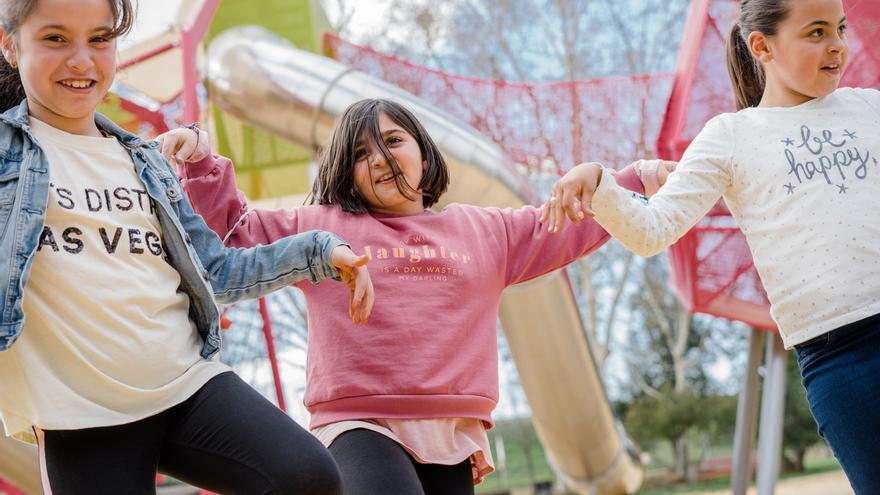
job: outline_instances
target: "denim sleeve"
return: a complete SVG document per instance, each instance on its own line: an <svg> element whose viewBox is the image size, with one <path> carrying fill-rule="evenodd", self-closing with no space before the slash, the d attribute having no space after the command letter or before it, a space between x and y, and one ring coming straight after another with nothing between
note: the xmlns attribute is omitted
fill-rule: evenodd
<svg viewBox="0 0 880 495"><path fill-rule="evenodd" d="M308 280L316 284L328 278L339 280L339 273L331 263L331 254L334 248L348 243L331 233L315 230L284 237L269 244L246 248L226 248L216 233L208 227L202 217L194 212L188 200L184 197L178 201L177 208L179 219L206 271L202 276L207 277L212 285L215 298L219 304L227 304L246 299L256 298L299 281Z"/></svg>

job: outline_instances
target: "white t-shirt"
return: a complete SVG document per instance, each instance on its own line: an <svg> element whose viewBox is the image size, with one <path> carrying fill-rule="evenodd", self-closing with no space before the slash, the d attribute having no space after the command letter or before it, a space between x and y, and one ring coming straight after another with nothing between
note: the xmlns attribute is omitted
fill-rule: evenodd
<svg viewBox="0 0 880 495"><path fill-rule="evenodd" d="M225 364L200 358L201 339L188 316L189 298L179 290L180 276L165 260L161 229L152 204L127 152L116 139L72 135L31 118L31 130L49 159L50 186L46 219L24 295L25 326L20 340L0 356L0 415L8 435L32 441L32 425L44 429L76 429L123 424L143 419L184 401L215 375L230 370Z"/></svg>
<svg viewBox="0 0 880 495"><path fill-rule="evenodd" d="M722 197L747 238L756 266L771 303L771 314L778 325L787 349L844 325L880 313L880 113L880 91L842 87L830 95L793 107L751 108L713 118L691 144L668 182L647 204L616 185L606 170L592 202L597 221L624 245L640 255L653 255L681 237Z"/></svg>

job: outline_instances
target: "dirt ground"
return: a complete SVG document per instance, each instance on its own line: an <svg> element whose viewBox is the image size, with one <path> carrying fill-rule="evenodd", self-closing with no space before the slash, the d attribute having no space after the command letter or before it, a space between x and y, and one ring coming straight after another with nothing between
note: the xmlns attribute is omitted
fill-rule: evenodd
<svg viewBox="0 0 880 495"><path fill-rule="evenodd" d="M853 495L853 491L848 482L843 472L838 470L810 476L797 477L784 480L778 483L774 495ZM696 492L690 493L687 495L731 495L729 490L722 491L702 492ZM747 493L749 495L756 495L756 491L753 486Z"/></svg>

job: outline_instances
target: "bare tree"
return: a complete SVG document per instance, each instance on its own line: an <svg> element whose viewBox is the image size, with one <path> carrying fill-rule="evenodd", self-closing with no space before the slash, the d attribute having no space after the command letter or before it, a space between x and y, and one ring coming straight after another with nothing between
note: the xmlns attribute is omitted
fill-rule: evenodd
<svg viewBox="0 0 880 495"><path fill-rule="evenodd" d="M722 356L729 361L734 353L742 353L744 331L738 332L733 323L705 316L693 316L665 286L668 275L666 261L661 257L646 259L638 280L639 286L630 297L633 318L630 322L630 346L627 356L634 396L643 398L641 403L653 411L672 411L672 421L658 421L657 434L673 441L676 474L685 479L689 478L687 434L689 429L702 425L711 420L708 414L699 410L700 402L720 387L710 381L708 367Z"/></svg>

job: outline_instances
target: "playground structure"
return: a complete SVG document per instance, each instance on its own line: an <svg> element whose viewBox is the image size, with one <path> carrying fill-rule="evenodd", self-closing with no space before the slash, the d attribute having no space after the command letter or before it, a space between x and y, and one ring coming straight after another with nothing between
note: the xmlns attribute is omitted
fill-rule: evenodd
<svg viewBox="0 0 880 495"><path fill-rule="evenodd" d="M326 142L332 120L351 102L366 97L392 97L412 107L451 161L452 185L443 200L497 206L515 206L536 201L533 191L503 164L507 159L535 169L549 162L560 173L563 165L590 159L619 164L655 151L664 158L677 158L711 115L734 109L723 61L723 45L738 4L730 0L693 0L675 74L660 74L574 82L570 86L516 84L460 78L421 67L328 36L326 51L343 64L293 48L270 34L248 28L233 31L216 39L209 48L206 68L208 95L221 111L313 150ZM584 335L570 286L562 273L558 273L509 289L502 302L501 316L541 440L561 479L582 493L633 493L641 483L642 471L622 431L616 425ZM746 244L722 204L669 251L673 286L690 309L746 322L756 329L773 331L766 300L753 268ZM129 68L161 55L178 57L182 98L172 91L167 99L183 109L183 121L197 120L197 48L219 0L185 2L180 31L121 63ZM772 493L778 471L785 361L779 340L769 333L759 454L758 493ZM844 84L875 87L880 81L880 29L880 9L865 1L846 1L851 20L851 66ZM738 416L733 491L744 494L749 476L751 444L755 430L758 384L757 371L765 331L750 336L749 365ZM26 493L39 493L32 448L6 440L0 441L0 475ZM515 119L497 112L519 112L496 102L520 97L535 120L534 130L545 138L530 140L504 126ZM159 132L167 128L168 115L123 95L120 106ZM605 149L589 136L597 130L599 136L640 135L631 145ZM566 137L554 136L543 120L561 115L573 124ZM593 120L595 115L617 116L618 122ZM579 92L591 95L585 101L576 96ZM561 100L549 107L547 100Z"/></svg>

